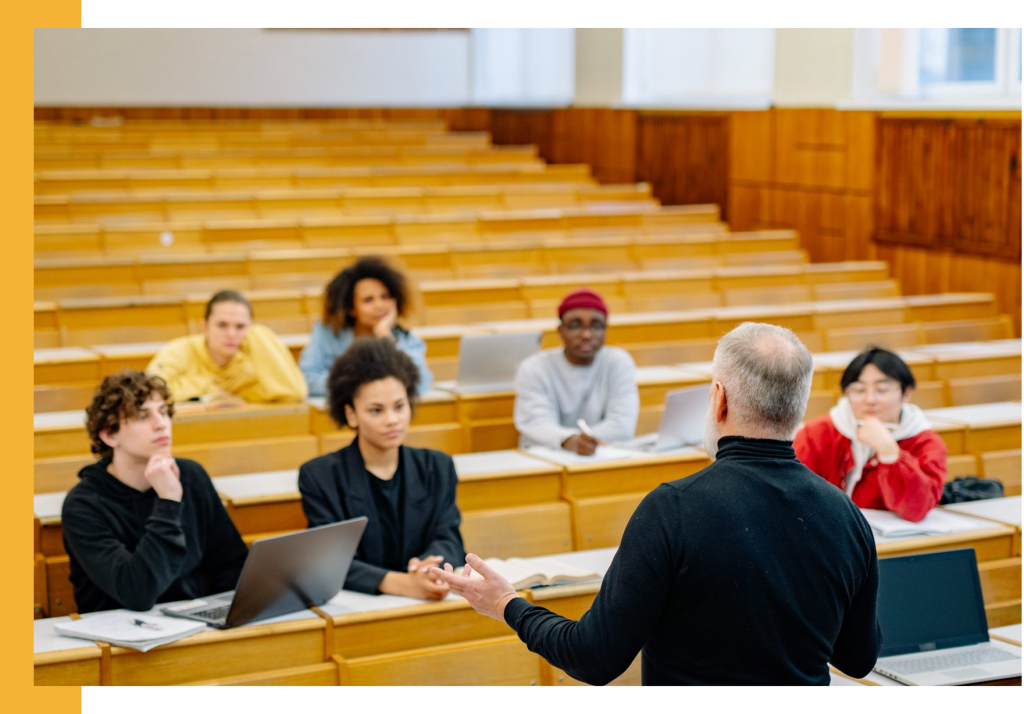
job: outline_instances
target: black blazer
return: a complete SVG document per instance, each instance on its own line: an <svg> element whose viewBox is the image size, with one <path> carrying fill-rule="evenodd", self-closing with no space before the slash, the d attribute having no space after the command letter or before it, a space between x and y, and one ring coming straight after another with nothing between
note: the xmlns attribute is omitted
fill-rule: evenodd
<svg viewBox="0 0 1024 714"><path fill-rule="evenodd" d="M375 503L367 481L368 475L356 441L336 452L317 457L302 465L299 471L299 487L302 497L302 506L310 527L322 525L367 515L368 522L344 585L345 589L374 594L388 569L381 566L384 556L383 534ZM402 559L405 563L413 557L424 558L429 555L440 555L454 566L465 563L465 553L459 529L461 516L455 502L457 478L451 457L439 451L401 446L398 469L404 482L404 499L399 516L403 524Z"/></svg>

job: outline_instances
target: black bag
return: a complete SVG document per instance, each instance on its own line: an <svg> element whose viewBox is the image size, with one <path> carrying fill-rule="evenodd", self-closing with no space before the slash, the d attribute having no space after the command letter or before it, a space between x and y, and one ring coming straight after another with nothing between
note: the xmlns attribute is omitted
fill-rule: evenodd
<svg viewBox="0 0 1024 714"><path fill-rule="evenodd" d="M944 484L943 493L939 503L940 505L1004 497L1003 485L997 480L980 478L973 476L958 477L958 478Z"/></svg>

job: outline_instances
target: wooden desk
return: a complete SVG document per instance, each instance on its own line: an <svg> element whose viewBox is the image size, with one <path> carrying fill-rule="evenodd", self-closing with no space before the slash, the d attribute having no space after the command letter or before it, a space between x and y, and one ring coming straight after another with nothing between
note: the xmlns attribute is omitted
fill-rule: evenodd
<svg viewBox="0 0 1024 714"><path fill-rule="evenodd" d="M562 496L572 507L574 534L574 550L580 550L617 546L629 518L645 495L662 483L679 479L697 472L708 465L710 461L704 452L694 449L681 449L674 452L657 455L646 455L620 460L570 464L565 467Z"/></svg>
<svg viewBox="0 0 1024 714"><path fill-rule="evenodd" d="M554 552L563 552L573 547L570 505L561 498L561 467L514 450L506 450L453 456L459 480L457 502L463 517L461 531L466 549L483 557L528 557Z"/></svg>
<svg viewBox="0 0 1024 714"><path fill-rule="evenodd" d="M924 414L933 425L945 424L954 425L961 425L965 426L964 452L978 455L987 452L1021 448L1021 402L1017 401L926 410Z"/></svg>
<svg viewBox="0 0 1024 714"><path fill-rule="evenodd" d="M101 680L101 660L105 653L98 644L89 641L62 636L53 631L54 626L71 622L71 617L56 617L34 621L34 685L84 686L96 686L107 683ZM105 654L109 654L108 646Z"/></svg>

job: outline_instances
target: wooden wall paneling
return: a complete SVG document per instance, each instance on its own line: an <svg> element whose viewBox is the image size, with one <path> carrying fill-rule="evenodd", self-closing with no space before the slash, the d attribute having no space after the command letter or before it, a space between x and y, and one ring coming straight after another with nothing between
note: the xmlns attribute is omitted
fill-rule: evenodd
<svg viewBox="0 0 1024 714"><path fill-rule="evenodd" d="M630 110L587 108L554 109L551 128L552 143L549 154L541 154L553 163L585 163L590 165L596 179L602 183L628 183L645 180L637 175L636 158L637 112Z"/></svg>
<svg viewBox="0 0 1024 714"><path fill-rule="evenodd" d="M768 111L740 111L729 114L729 141L730 145L728 166L730 182L738 182L766 184L772 180L773 132L772 121L773 113Z"/></svg>
<svg viewBox="0 0 1024 714"><path fill-rule="evenodd" d="M492 141L497 145L520 145L531 144L536 145L540 156L548 161L552 161L553 139L553 110L517 110L495 109L490 114Z"/></svg>
<svg viewBox="0 0 1024 714"><path fill-rule="evenodd" d="M1020 121L980 119L883 118L878 121L877 197L876 201L877 241L984 255L1014 260L1020 260Z"/></svg>
<svg viewBox="0 0 1024 714"><path fill-rule="evenodd" d="M723 113L704 114L640 113L637 122L637 175L639 179L651 183L653 195L666 205L706 203L718 204L723 209L723 218L727 220L728 198L729 117Z"/></svg>

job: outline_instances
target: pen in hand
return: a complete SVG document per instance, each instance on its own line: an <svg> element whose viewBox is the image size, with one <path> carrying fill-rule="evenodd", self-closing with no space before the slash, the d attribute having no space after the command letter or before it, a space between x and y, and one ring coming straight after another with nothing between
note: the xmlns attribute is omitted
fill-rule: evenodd
<svg viewBox="0 0 1024 714"><path fill-rule="evenodd" d="M597 438L592 431L587 423L582 417L577 420L577 426L582 432L584 434L596 440Z"/></svg>

